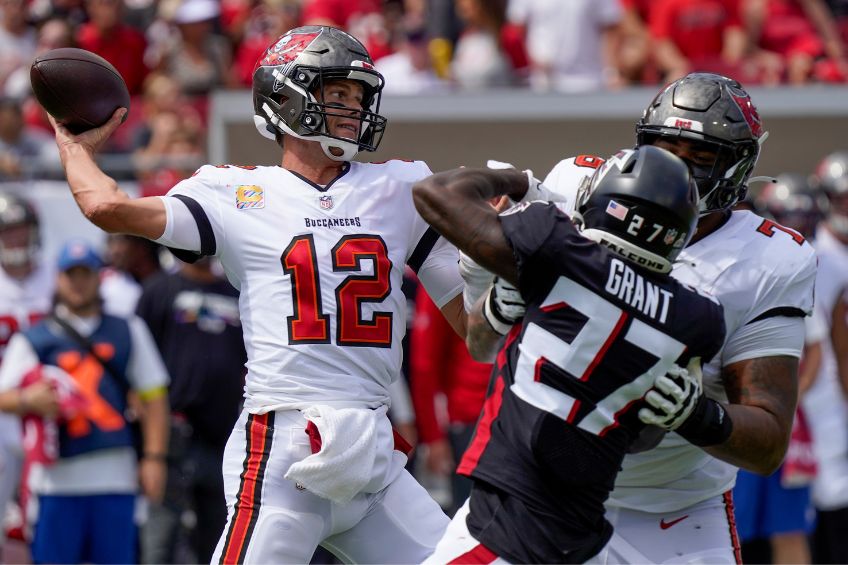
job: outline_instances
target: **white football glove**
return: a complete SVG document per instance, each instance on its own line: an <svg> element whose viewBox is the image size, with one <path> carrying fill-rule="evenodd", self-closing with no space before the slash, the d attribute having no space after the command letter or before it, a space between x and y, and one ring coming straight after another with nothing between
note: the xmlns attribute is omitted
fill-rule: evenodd
<svg viewBox="0 0 848 565"><path fill-rule="evenodd" d="M660 427L668 431L676 430L689 418L703 393L702 376L700 365L700 358L693 358L686 369L675 364L666 374L655 379L654 384L644 397L649 406L641 408L638 413L638 417L643 423Z"/></svg>
<svg viewBox="0 0 848 565"><path fill-rule="evenodd" d="M501 278L496 277L483 306L483 315L494 331L501 335L506 335L517 320L523 317L526 311L526 306L519 290Z"/></svg>
<svg viewBox="0 0 848 565"><path fill-rule="evenodd" d="M528 179L528 189L525 195L521 200L516 202L510 198L509 201L513 206L521 203L541 200L551 202L564 202L567 200L562 196L550 190L542 184L540 180L534 177L532 170L527 169L523 171L526 175ZM487 167L494 170L515 169L512 164L494 160L487 160Z"/></svg>
<svg viewBox="0 0 848 565"><path fill-rule="evenodd" d="M466 312L471 312L473 306L481 296L486 293L496 276L478 264L469 256L460 250L459 268L461 276L465 284L463 291L463 295L464 305Z"/></svg>

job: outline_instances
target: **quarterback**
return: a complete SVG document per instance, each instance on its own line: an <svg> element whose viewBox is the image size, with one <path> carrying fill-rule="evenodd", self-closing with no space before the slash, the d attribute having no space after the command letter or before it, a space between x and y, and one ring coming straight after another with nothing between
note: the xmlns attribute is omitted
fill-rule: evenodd
<svg viewBox="0 0 848 565"><path fill-rule="evenodd" d="M228 442L223 467L229 519L213 558L214 562L306 563L319 543L347 562L386 563L419 563L432 552L449 520L427 493L404 469L403 439L394 434L386 415L390 384L399 375L406 303L400 287L405 264L416 271L424 287L460 335L466 334L456 249L434 232L416 212L411 195L412 184L432 174L423 162L391 161L377 165L350 161L361 150L375 150L387 124L379 109L383 80L364 47L350 35L332 27L308 26L291 30L274 43L258 61L253 76L254 121L261 134L283 147L281 166L205 166L162 197L130 199L95 164L91 156L121 121L121 108L104 127L75 136L56 124L56 137L71 190L86 217L105 230L140 235L176 249L179 256L217 255L233 285L240 289L240 310L248 359L244 411Z"/></svg>

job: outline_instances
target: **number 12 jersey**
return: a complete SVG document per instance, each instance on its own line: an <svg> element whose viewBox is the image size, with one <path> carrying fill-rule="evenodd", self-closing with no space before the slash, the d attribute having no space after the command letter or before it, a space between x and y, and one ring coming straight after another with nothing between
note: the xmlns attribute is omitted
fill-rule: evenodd
<svg viewBox="0 0 848 565"><path fill-rule="evenodd" d="M400 287L406 264L416 271L425 288L440 308L459 293L463 285L458 273L456 249L432 230L416 212L411 195L411 184L431 174L424 162L389 161L383 164L346 163L338 178L323 187L281 167L206 166L174 187L165 198L169 224L160 242L218 257L233 285L240 290L239 306L248 358L245 408L253 414L279 409L301 409L317 403L338 407L375 407L389 402L387 387L400 374L402 337L406 327L406 301ZM196 231L177 222L196 223L201 243L185 243L177 234ZM174 213L177 206L185 206L192 215L182 214Z"/></svg>

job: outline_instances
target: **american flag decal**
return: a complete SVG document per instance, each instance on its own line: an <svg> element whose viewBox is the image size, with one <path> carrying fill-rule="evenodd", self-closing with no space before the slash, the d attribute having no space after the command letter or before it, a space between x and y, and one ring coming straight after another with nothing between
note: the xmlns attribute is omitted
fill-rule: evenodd
<svg viewBox="0 0 848 565"><path fill-rule="evenodd" d="M619 220L624 220L629 212L629 208L618 203L611 199L608 204L606 209L606 213L614 217Z"/></svg>

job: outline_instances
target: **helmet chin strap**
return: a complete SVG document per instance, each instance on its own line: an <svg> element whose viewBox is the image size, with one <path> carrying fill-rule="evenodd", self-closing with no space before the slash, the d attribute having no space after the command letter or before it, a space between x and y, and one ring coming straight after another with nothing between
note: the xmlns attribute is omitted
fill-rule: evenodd
<svg viewBox="0 0 848 565"><path fill-rule="evenodd" d="M325 155L329 158L335 161L349 161L353 159L359 151L359 146L355 143L349 142L345 142L323 136L319 136L311 138L301 138L303 139L320 141L320 144ZM341 151L338 155L333 152L333 148Z"/></svg>

